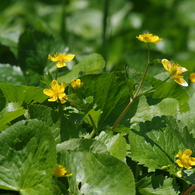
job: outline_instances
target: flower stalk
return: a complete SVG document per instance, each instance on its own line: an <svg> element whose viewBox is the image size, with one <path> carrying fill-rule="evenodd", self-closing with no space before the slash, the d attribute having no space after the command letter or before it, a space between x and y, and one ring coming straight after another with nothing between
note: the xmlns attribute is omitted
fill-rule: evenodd
<svg viewBox="0 0 195 195"><path fill-rule="evenodd" d="M133 96L133 98L130 98L130 102L128 104L119 116L115 122L112 128L111 127L111 131L114 131L117 126L128 111L136 100L143 95L142 93L139 97L139 93L141 89L141 88L143 85L146 75L150 65L151 65L150 60L150 43L156 43L161 41L162 39L157 36L155 36L152 34L145 33L147 34L140 35L136 37L139 40L143 42L148 43L148 58L146 67L143 75L141 80L135 93ZM148 92L152 90L153 88L148 91Z"/></svg>
<svg viewBox="0 0 195 195"><path fill-rule="evenodd" d="M95 133L97 137L98 133L98 130L92 117L89 113L88 116L93 128L93 129L92 133L93 131L92 136L95 134L93 133Z"/></svg>

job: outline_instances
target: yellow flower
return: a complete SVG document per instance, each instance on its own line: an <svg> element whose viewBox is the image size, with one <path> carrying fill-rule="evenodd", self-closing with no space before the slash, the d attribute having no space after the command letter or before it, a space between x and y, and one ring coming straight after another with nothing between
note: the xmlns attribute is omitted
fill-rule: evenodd
<svg viewBox="0 0 195 195"><path fill-rule="evenodd" d="M169 61L166 59L162 59L162 61L161 61L164 67L170 74L171 78L175 79L174 80L174 81L183 86L188 86L188 83L182 78L184 77L179 75L182 74L184 72L189 71L186 68L182 67L178 64L177 63L173 63Z"/></svg>
<svg viewBox="0 0 195 195"><path fill-rule="evenodd" d="M191 73L190 76L190 78L191 82L195 82L195 73Z"/></svg>
<svg viewBox="0 0 195 195"><path fill-rule="evenodd" d="M67 174L67 172L66 168L61 165L57 165L53 173L54 176L57 177L65 177L72 176L72 172L71 174Z"/></svg>
<svg viewBox="0 0 195 195"><path fill-rule="evenodd" d="M137 39L143 42L148 43L157 43L163 40L163 39L158 37L158 36L153 35L153 34L146 33L138 36L136 36Z"/></svg>
<svg viewBox="0 0 195 195"><path fill-rule="evenodd" d="M177 155L176 156L176 157L180 158L176 160L176 163L179 165L177 166L183 167L189 169L193 168L190 166L195 165L195 158L193 157L189 157L192 155L192 151L190 149L186 149L183 153L180 149Z"/></svg>
<svg viewBox="0 0 195 195"><path fill-rule="evenodd" d="M176 174L178 177L182 177L182 171L180 170L176 172Z"/></svg>
<svg viewBox="0 0 195 195"><path fill-rule="evenodd" d="M59 62L55 65L59 68L63 68L62 67L66 66L66 62L70 62L75 56L74 54L70 54L66 55L66 53L57 53L55 54L53 55L55 56L51 56L49 53L48 58L48 59L54 62Z"/></svg>
<svg viewBox="0 0 195 195"><path fill-rule="evenodd" d="M64 82L63 81L61 85L58 84L58 81L54 80L53 80L51 84L51 89L45 89L44 88L43 93L46 95L50 97L51 98L47 100L52 102L59 101L62 103L62 104L66 102L67 97L66 93L64 93L66 87L66 83Z"/></svg>
<svg viewBox="0 0 195 195"><path fill-rule="evenodd" d="M71 80L71 86L74 88L80 88L83 84L80 79L76 79L76 82L75 80Z"/></svg>

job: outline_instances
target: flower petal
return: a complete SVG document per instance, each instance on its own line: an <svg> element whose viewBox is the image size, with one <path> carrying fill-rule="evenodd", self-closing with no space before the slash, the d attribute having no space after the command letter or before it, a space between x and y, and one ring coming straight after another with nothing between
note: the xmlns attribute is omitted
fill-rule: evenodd
<svg viewBox="0 0 195 195"><path fill-rule="evenodd" d="M184 72L188 71L186 68L179 66L177 68L177 74L182 74Z"/></svg>
<svg viewBox="0 0 195 195"><path fill-rule="evenodd" d="M190 76L190 78L191 82L195 82L195 73L191 73Z"/></svg>
<svg viewBox="0 0 195 195"><path fill-rule="evenodd" d="M170 69L171 64L170 63L167 59L162 59L161 61L165 69L165 70L169 71Z"/></svg>
<svg viewBox="0 0 195 195"><path fill-rule="evenodd" d="M136 36L137 39L141 41L147 43L151 43L149 42L153 43L157 43L161 41L162 40L164 39L158 37L158 36L153 35L153 34L146 33L138 36Z"/></svg>
<svg viewBox="0 0 195 195"><path fill-rule="evenodd" d="M62 82L60 88L60 92L63 93L64 93L66 87L66 83L64 82Z"/></svg>
<svg viewBox="0 0 195 195"><path fill-rule="evenodd" d="M182 153L188 156L191 156L192 154L192 150L188 149L187 149Z"/></svg>
<svg viewBox="0 0 195 195"><path fill-rule="evenodd" d="M75 56L74 54L69 54L65 56L65 62L68 62L72 60Z"/></svg>
<svg viewBox="0 0 195 195"><path fill-rule="evenodd" d="M176 75L178 76L172 76L172 77L174 80L176 82L182 86L187 87L188 85L188 84L183 78L183 76L182 76Z"/></svg>
<svg viewBox="0 0 195 195"><path fill-rule="evenodd" d="M195 165L195 158L194 157L190 157L190 163L191 165Z"/></svg>
<svg viewBox="0 0 195 195"><path fill-rule="evenodd" d="M58 61L58 57L57 59L54 55L54 57L49 54L48 57L48 59L54 62L57 62Z"/></svg>
<svg viewBox="0 0 195 195"><path fill-rule="evenodd" d="M182 164L180 159L178 159L177 158L176 163L179 165L177 166L184 167L183 164Z"/></svg>
<svg viewBox="0 0 195 195"><path fill-rule="evenodd" d="M47 101L54 102L58 100L58 97L59 96L55 95L53 96L49 99L47 99L49 100Z"/></svg>
<svg viewBox="0 0 195 195"><path fill-rule="evenodd" d="M44 89L43 92L44 94L50 97L52 97L54 94L53 90L49 89Z"/></svg>
<svg viewBox="0 0 195 195"><path fill-rule="evenodd" d="M64 62L59 61L56 65L58 68L61 68L66 66L66 63Z"/></svg>
<svg viewBox="0 0 195 195"><path fill-rule="evenodd" d="M177 157L181 158L181 157L183 153L180 149L178 153L176 156Z"/></svg>

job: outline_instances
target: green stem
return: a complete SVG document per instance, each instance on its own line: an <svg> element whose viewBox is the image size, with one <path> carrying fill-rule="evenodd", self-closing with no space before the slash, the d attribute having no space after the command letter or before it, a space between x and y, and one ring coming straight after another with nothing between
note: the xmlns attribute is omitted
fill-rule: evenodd
<svg viewBox="0 0 195 195"><path fill-rule="evenodd" d="M167 81L170 77L171 76L168 77L164 80L160 82L160 83L153 87L143 93L139 95L138 94L138 98L139 98L144 95L155 89Z"/></svg>
<svg viewBox="0 0 195 195"><path fill-rule="evenodd" d="M61 102L58 100L59 110L59 112L63 117L64 113Z"/></svg>
<svg viewBox="0 0 195 195"><path fill-rule="evenodd" d="M195 185L191 186L188 190L183 193L183 195L188 195L195 189Z"/></svg>
<svg viewBox="0 0 195 195"><path fill-rule="evenodd" d="M142 86L146 76L148 69L150 65L150 43L148 43L148 59L147 66L146 67L142 78L136 91L134 95L134 98L136 98Z"/></svg>
<svg viewBox="0 0 195 195"><path fill-rule="evenodd" d="M98 129L97 129L94 121L91 115L89 113L88 116L90 120L93 127L94 133L95 131L96 137L98 134Z"/></svg>
<svg viewBox="0 0 195 195"><path fill-rule="evenodd" d="M117 126L125 115L129 109L135 101L136 98L131 99L133 98L131 98L129 103L128 104L119 116L115 122L111 130L112 131L114 131Z"/></svg>
<svg viewBox="0 0 195 195"><path fill-rule="evenodd" d="M150 65L150 45L148 42L148 62L146 67L142 78L136 91L133 97L134 98L131 98L129 103L128 104L119 116L115 122L111 130L112 131L114 131L117 126L125 115L130 108L137 98L140 90L142 86L146 76L146 74Z"/></svg>
<svg viewBox="0 0 195 195"><path fill-rule="evenodd" d="M62 0L62 4L61 6L62 10L61 21L61 25L60 34L62 38L65 43L66 45L67 43L67 34L66 23L67 15L66 8L68 3L69 5L69 0Z"/></svg>
<svg viewBox="0 0 195 195"><path fill-rule="evenodd" d="M56 69L55 80L57 80L58 74L58 68Z"/></svg>
<svg viewBox="0 0 195 195"><path fill-rule="evenodd" d="M102 30L102 55L105 61L107 60L107 30L108 24L109 8L109 0L105 0L104 3L104 10L103 15Z"/></svg>
<svg viewBox="0 0 195 195"><path fill-rule="evenodd" d="M95 135L96 134L94 129L90 134L85 136L85 139L92 139Z"/></svg>

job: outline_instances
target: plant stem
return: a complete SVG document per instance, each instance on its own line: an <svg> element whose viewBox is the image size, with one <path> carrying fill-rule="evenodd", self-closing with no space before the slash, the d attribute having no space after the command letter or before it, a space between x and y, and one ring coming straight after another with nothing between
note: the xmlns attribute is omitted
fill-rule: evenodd
<svg viewBox="0 0 195 195"><path fill-rule="evenodd" d="M195 185L191 186L188 190L183 193L183 195L188 195L195 189Z"/></svg>
<svg viewBox="0 0 195 195"><path fill-rule="evenodd" d="M67 36L68 38L67 34L68 34L66 26L67 13L66 10L67 4L69 4L69 0L62 0L61 8L62 8L61 22L61 26L60 33L61 37L65 44L66 43L67 45Z"/></svg>
<svg viewBox="0 0 195 195"><path fill-rule="evenodd" d="M85 139L92 139L96 133L95 134L95 130L93 130L89 135L85 136Z"/></svg>
<svg viewBox="0 0 195 195"><path fill-rule="evenodd" d="M166 82L170 77L169 75L167 78L155 86L151 88L143 93L137 96L140 97L146 94L155 89L159 86Z"/></svg>
<svg viewBox="0 0 195 195"><path fill-rule="evenodd" d="M125 115L130 108L137 98L140 90L142 86L146 76L146 74L150 65L150 45L148 42L148 60L147 65L144 72L143 76L135 93L133 97L134 98L130 98L130 102L128 104L119 116L115 122L111 130L112 131L114 131L117 126Z"/></svg>
<svg viewBox="0 0 195 195"><path fill-rule="evenodd" d="M57 80L58 74L58 68L56 68L55 80Z"/></svg>
<svg viewBox="0 0 195 195"><path fill-rule="evenodd" d="M58 101L59 108L59 112L63 117L64 113L61 102L58 100L59 102Z"/></svg>
<svg viewBox="0 0 195 195"><path fill-rule="evenodd" d="M109 0L104 0L104 10L103 14L102 29L102 55L105 61L107 61L107 31L108 23L109 7Z"/></svg>
<svg viewBox="0 0 195 195"><path fill-rule="evenodd" d="M88 116L90 120L93 127L93 131L94 130L96 135L98 135L98 130L92 117L89 113Z"/></svg>
<svg viewBox="0 0 195 195"><path fill-rule="evenodd" d="M142 78L136 91L134 95L134 98L136 98L142 86L146 76L146 74L150 65L150 45L148 42L148 59L147 66L146 67Z"/></svg>
<svg viewBox="0 0 195 195"><path fill-rule="evenodd" d="M111 130L112 131L114 131L117 126L125 115L134 102L136 98L131 99L133 98L131 98L129 103L128 104L119 116L115 122Z"/></svg>

